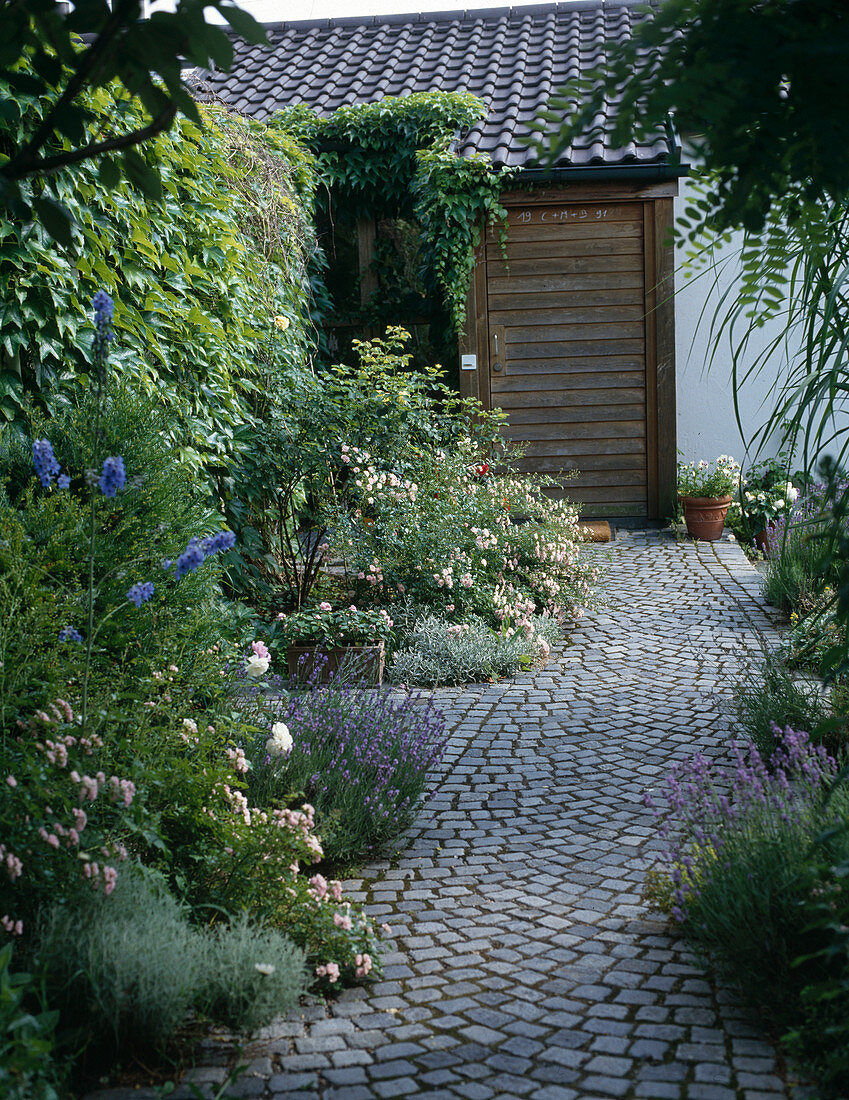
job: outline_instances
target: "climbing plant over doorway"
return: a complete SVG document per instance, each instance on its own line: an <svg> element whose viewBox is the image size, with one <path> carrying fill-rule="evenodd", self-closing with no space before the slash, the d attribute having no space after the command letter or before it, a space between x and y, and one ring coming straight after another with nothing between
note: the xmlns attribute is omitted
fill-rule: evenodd
<svg viewBox="0 0 849 1100"><path fill-rule="evenodd" d="M427 92L341 108L328 117L319 117L304 104L282 111L270 123L291 133L315 153L319 174L327 186L327 202L355 217L408 219L420 226L420 249L425 274L442 295L455 334L461 332L465 319L465 302L473 266L473 253L483 223L507 217L499 198L512 170L494 167L486 156L457 157L452 147L457 135L486 116L486 106L472 94Z"/></svg>

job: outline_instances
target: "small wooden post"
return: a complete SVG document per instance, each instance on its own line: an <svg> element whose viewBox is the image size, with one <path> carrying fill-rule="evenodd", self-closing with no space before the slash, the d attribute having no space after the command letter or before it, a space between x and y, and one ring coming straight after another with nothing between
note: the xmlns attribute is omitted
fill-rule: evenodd
<svg viewBox="0 0 849 1100"><path fill-rule="evenodd" d="M367 306L378 287L378 278L372 267L376 234L376 223L371 217L362 217L357 219L358 255L358 261L360 285L360 297L361 305ZM366 339L373 339L376 333L372 326L367 326L364 334Z"/></svg>

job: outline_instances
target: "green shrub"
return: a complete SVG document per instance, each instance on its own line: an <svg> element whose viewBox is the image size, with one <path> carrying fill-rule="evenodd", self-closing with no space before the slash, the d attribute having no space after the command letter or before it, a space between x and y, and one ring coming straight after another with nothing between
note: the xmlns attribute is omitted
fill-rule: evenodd
<svg viewBox="0 0 849 1100"><path fill-rule="evenodd" d="M844 813L842 826L830 828L816 839L820 881L804 904L805 930L815 947L794 961L801 987L801 1017L783 1038L791 1054L808 1066L811 1074L826 1095L841 1098L849 1092L849 879L849 861L846 857L849 821Z"/></svg>
<svg viewBox="0 0 849 1100"><path fill-rule="evenodd" d="M83 1043L102 1045L106 1050L124 1047L141 1053L163 1049L185 1018L195 1000L202 976L202 953L199 934L189 922L185 910L162 886L133 874L122 875L114 892L109 898L97 895L76 906L56 906L45 911L37 942L38 958L45 970L52 1001L60 1009L64 1026L79 1033Z"/></svg>
<svg viewBox="0 0 849 1100"><path fill-rule="evenodd" d="M831 648L845 643L846 625L838 621L835 611L835 592L830 586L826 586L818 596L811 600L802 600L790 616L791 626L782 643L782 650L789 665L819 671L824 657Z"/></svg>
<svg viewBox="0 0 849 1100"><path fill-rule="evenodd" d="M50 177L54 195L74 215L73 248L64 250L38 226L22 226L12 218L0 222L0 417L19 424L29 396L54 413L78 392L88 362L93 329L81 306L103 286L117 299L115 323L120 345L117 355L125 385L166 407L166 440L192 465L222 460L250 436L244 430L263 410L277 378L305 359L309 345L305 256L314 245L310 219L314 181L311 158L285 133L212 107L202 108L204 128L181 116L168 131L139 147L138 155L157 166L164 190L161 199L152 199L123 177L113 188L100 177L96 159L61 169ZM103 88L81 96L92 117L92 140L119 115L129 128L148 122L142 104ZM16 107L0 120L0 139L14 144L31 129L44 106L36 98L4 87L1 96Z"/></svg>
<svg viewBox="0 0 849 1100"><path fill-rule="evenodd" d="M291 370L277 387L277 403L261 429L251 429L250 445L232 456L229 465L230 481L225 503L227 520L238 533L244 559L238 572L231 573L234 588L257 599L282 598L288 608L306 602L324 561L320 549L346 506L351 479L342 458L343 447L365 447L402 474L417 469L434 448L451 448L461 439L473 436L481 451L489 452L497 436L499 417L481 414L478 403L462 400L443 384L440 369L410 370L411 356L403 352L410 336L403 329L389 328L386 338L357 344L359 366L337 365L319 374L308 370Z"/></svg>
<svg viewBox="0 0 849 1100"><path fill-rule="evenodd" d="M828 481L808 484L790 512L779 517L769 535L769 560L764 579L764 591L768 601L785 610L796 610L802 617L813 610L822 596L825 587L838 588L843 555L834 554L831 539L838 537L842 529L840 519L831 516L835 500L839 501L849 482L838 471L824 463L829 472Z"/></svg>
<svg viewBox="0 0 849 1100"><path fill-rule="evenodd" d="M6 1100L58 1100L57 1088L62 1075L52 1056L55 1042L54 1032L58 1017L58 1012L30 1010L41 1001L41 991L30 974L12 971L13 947L9 942L0 951L0 1095Z"/></svg>
<svg viewBox="0 0 849 1100"><path fill-rule="evenodd" d="M391 466L380 466L367 450L347 449L339 457L348 464L353 482L349 508L338 520L339 549L362 603L389 603L404 595L442 617L462 621L473 615L506 632L525 630L534 615L545 612L556 618L580 617L585 607L593 605L602 558L580 540L577 509L567 502L547 499L543 484L531 478L492 473L472 441L460 441L450 450L438 449L421 457L414 470L399 478Z"/></svg>
<svg viewBox="0 0 849 1100"><path fill-rule="evenodd" d="M433 615L424 615L416 620L409 631L402 635L399 647L387 669L388 678L394 682L410 685L457 684L494 677L511 675L545 657L561 635L561 626L548 616L534 616L529 623L529 634L522 630L509 636L497 632L475 617L464 622L452 623Z"/></svg>
<svg viewBox="0 0 849 1100"><path fill-rule="evenodd" d="M0 630L0 708L4 726L32 706L44 706L45 690L61 695L69 678L79 671L83 646L59 642L59 631L69 625L86 635L88 568L92 498L98 511L93 567L96 642L93 649L94 673L114 697L163 651L193 664L219 637L226 621L217 585L219 568L214 558L178 581L162 564L183 552L190 536L202 537L221 527L208 505L208 494L190 469L176 459L164 432L164 414L124 388L108 393L99 448L101 455L122 455L127 475L127 486L110 500L95 490L95 498L84 485L84 473L92 464L93 395L65 408L50 425L37 420L31 439L6 438L0 453L0 477L6 481L6 493L0 492L0 620L7 624L23 614L27 630ZM71 480L69 489L40 485L33 466L32 438L49 435L57 460ZM127 602L127 592L135 582L152 580L154 597L136 609Z"/></svg>
<svg viewBox="0 0 849 1100"><path fill-rule="evenodd" d="M784 610L790 610L811 602L815 597L822 549L808 528L788 532L787 541L782 543L775 533L770 539L770 554L763 580L764 595L768 602Z"/></svg>
<svg viewBox="0 0 849 1100"><path fill-rule="evenodd" d="M56 697L19 726L19 738L6 734L0 755L0 767L4 780L0 789L0 864L0 911L14 922L21 921L27 937L38 908L48 902L75 904L93 891L111 893L128 852L123 842L146 818L133 778L112 771L100 736L82 732L68 701Z"/></svg>

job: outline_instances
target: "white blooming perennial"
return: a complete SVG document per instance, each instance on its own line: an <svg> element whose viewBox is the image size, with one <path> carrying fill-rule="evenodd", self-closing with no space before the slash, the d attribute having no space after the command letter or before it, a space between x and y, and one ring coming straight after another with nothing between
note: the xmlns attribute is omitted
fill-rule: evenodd
<svg viewBox="0 0 849 1100"><path fill-rule="evenodd" d="M286 724L282 722L277 722L272 725L271 735L266 742L266 751L272 756L277 756L286 754L291 751L293 744L293 739Z"/></svg>

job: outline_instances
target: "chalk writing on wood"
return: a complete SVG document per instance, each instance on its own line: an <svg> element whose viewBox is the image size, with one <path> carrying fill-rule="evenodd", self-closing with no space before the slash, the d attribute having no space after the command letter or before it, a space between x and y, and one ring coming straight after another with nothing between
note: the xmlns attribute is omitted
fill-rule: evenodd
<svg viewBox="0 0 849 1100"><path fill-rule="evenodd" d="M597 221L606 219L610 212L608 208L598 207L594 208L580 207L564 207L553 209L548 208L536 209L527 209L516 212L516 225L527 225L547 223L561 223L575 221Z"/></svg>

